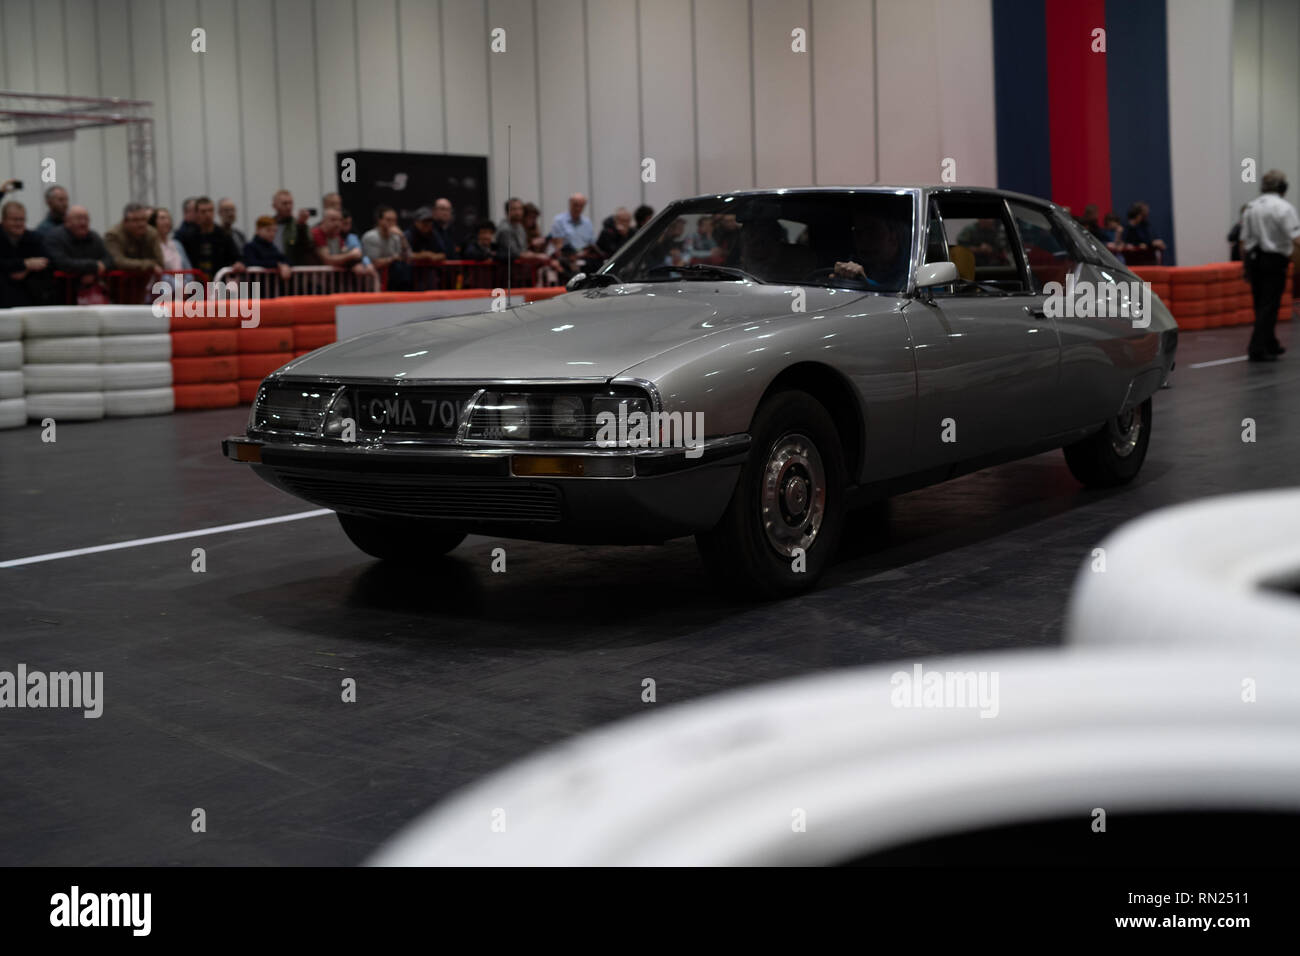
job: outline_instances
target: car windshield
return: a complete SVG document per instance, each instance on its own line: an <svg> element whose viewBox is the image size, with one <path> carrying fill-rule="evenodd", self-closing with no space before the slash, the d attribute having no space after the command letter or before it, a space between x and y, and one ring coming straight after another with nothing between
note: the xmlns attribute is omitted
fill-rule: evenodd
<svg viewBox="0 0 1300 956"><path fill-rule="evenodd" d="M750 280L764 283L835 286L882 292L900 292L907 286L912 240L912 197L902 193L845 192L710 197L672 204L600 270L624 282Z"/></svg>

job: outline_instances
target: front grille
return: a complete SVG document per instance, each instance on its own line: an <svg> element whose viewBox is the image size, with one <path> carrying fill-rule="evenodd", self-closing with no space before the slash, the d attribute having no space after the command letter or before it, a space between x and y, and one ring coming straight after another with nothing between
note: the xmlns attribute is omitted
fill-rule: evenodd
<svg viewBox="0 0 1300 956"><path fill-rule="evenodd" d="M277 468L274 473L293 493L307 500L333 509L382 515L474 521L527 522L558 522L561 518L560 493L556 487L514 480L463 480L395 474L322 473Z"/></svg>

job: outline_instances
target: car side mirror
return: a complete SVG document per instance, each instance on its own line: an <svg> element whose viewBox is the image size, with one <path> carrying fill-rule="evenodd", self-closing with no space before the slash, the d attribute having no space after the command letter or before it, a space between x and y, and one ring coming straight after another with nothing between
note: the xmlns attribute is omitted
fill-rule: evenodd
<svg viewBox="0 0 1300 956"><path fill-rule="evenodd" d="M961 280L956 264L946 261L942 262L927 263L919 267L916 278L916 286L918 290L953 284Z"/></svg>
<svg viewBox="0 0 1300 956"><path fill-rule="evenodd" d="M567 282L565 287L567 291L574 291L581 288L587 277L586 272L581 272L576 274Z"/></svg>

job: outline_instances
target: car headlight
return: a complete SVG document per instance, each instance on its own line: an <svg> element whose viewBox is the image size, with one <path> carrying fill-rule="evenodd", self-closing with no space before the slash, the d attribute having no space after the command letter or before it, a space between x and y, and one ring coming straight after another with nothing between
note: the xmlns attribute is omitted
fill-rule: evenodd
<svg viewBox="0 0 1300 956"><path fill-rule="evenodd" d="M611 413L615 425L619 418L637 411L648 413L651 409L650 399L643 394L632 394L609 389L594 395L555 391L539 391L523 393L486 392L480 395L471 414L466 436L470 440L590 442L596 440L599 427L598 416L603 412Z"/></svg>
<svg viewBox="0 0 1300 956"><path fill-rule="evenodd" d="M341 437L347 422L352 421L354 435L356 426L356 418L352 402L347 390L340 390L331 405L325 419L324 435L328 437Z"/></svg>
<svg viewBox="0 0 1300 956"><path fill-rule="evenodd" d="M332 393L332 387L323 389L317 386L278 383L268 380L260 388L250 413L248 432L276 432L306 435L319 435Z"/></svg>
<svg viewBox="0 0 1300 956"><path fill-rule="evenodd" d="M551 418L551 427L557 436L572 439L584 439L587 430L585 419L588 413L581 395L560 395L553 399L550 406Z"/></svg>

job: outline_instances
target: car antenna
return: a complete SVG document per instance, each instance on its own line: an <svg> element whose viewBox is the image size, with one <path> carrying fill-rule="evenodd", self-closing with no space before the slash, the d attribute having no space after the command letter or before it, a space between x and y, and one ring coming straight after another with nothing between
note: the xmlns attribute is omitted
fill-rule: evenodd
<svg viewBox="0 0 1300 956"><path fill-rule="evenodd" d="M511 125L507 123L507 208L509 205L509 199L512 195L511 190L511 178L510 174L511 160ZM513 255L508 253L507 260L507 292L505 304L508 309L511 301L511 275ZM509 214L507 209L507 220Z"/></svg>

